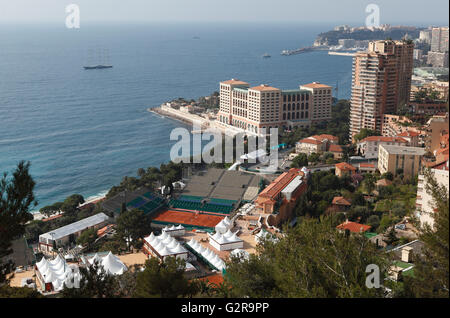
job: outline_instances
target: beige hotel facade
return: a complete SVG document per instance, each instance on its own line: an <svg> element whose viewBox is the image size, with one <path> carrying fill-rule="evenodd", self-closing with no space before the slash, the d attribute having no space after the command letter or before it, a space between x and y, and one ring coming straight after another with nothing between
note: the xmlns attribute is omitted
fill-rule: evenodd
<svg viewBox="0 0 450 318"><path fill-rule="evenodd" d="M239 128L245 131L257 134L261 133L263 127L268 134L270 128L291 129L298 127L308 127L311 123L331 119L332 89L330 86L315 82L301 86L297 89L291 90L283 90L264 84L252 87L247 83L236 79L220 82L220 109L217 118L220 125L227 126L227 125Z"/></svg>

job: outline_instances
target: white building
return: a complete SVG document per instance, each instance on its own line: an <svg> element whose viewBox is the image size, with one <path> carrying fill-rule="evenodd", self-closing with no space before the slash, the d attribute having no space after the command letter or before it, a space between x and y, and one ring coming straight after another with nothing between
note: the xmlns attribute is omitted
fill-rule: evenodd
<svg viewBox="0 0 450 318"><path fill-rule="evenodd" d="M236 233L232 233L229 229L225 234L222 235L221 233L217 232L213 235L209 234L209 241L210 245L214 247L216 250L221 251L231 250L238 249L242 249L243 247L244 241L237 236Z"/></svg>
<svg viewBox="0 0 450 318"><path fill-rule="evenodd" d="M378 145L383 145L408 146L408 141L401 137L396 137L374 136L370 136L363 139L357 143L357 149L361 154L361 155L367 159L373 159L378 158L378 151L379 153Z"/></svg>
<svg viewBox="0 0 450 318"><path fill-rule="evenodd" d="M62 246L68 244L71 238L71 237L75 240L82 232L88 229L95 228L99 228L103 226L108 222L109 218L106 214L102 213L97 214L92 216L62 227L46 233L39 235L39 249L44 252L51 252L53 249L53 241L56 241L56 246Z"/></svg>

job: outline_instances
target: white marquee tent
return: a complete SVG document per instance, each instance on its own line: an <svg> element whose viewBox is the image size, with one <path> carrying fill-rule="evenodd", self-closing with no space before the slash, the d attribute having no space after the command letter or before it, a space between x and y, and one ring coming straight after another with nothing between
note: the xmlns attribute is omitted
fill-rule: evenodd
<svg viewBox="0 0 450 318"><path fill-rule="evenodd" d="M164 227L162 230L163 232L167 232L170 236L181 236L185 235L185 229L181 224L177 226L175 226L173 225L169 227L169 226Z"/></svg>
<svg viewBox="0 0 450 318"><path fill-rule="evenodd" d="M202 246L199 242L193 239L191 239L187 244L198 254L200 255L218 270L222 271L225 267L225 264L223 260L215 253L211 250Z"/></svg>
<svg viewBox="0 0 450 318"><path fill-rule="evenodd" d="M70 279L70 283L72 283L72 280L76 279L80 277L79 271L77 266L72 264L68 265L62 257L58 255L52 260L46 260L44 256L36 265L37 271L37 277L40 281L42 289L48 291L52 290L55 291L60 291L64 288L64 283L68 284Z"/></svg>
<svg viewBox="0 0 450 318"><path fill-rule="evenodd" d="M95 262L102 266L105 271L110 274L115 275L121 275L128 270L126 265L116 256L110 252L105 256L100 256L96 253L93 257L88 260L91 265Z"/></svg>
<svg viewBox="0 0 450 318"><path fill-rule="evenodd" d="M148 237L144 238L145 245L147 249L152 251L152 253L156 252L157 256L163 259L168 256L173 256L177 258L181 258L186 260L188 252L175 238L170 235L165 231L161 235L155 236L152 232Z"/></svg>
<svg viewBox="0 0 450 318"><path fill-rule="evenodd" d="M209 234L210 244L216 249L220 251L231 250L241 248L243 248L243 240L239 238L236 234L232 232L228 229L224 234L217 232L213 235Z"/></svg>
<svg viewBox="0 0 450 318"><path fill-rule="evenodd" d="M226 217L220 221L215 227L215 231L218 233L224 234L225 233L230 229L231 229L232 225L232 221L227 217Z"/></svg>

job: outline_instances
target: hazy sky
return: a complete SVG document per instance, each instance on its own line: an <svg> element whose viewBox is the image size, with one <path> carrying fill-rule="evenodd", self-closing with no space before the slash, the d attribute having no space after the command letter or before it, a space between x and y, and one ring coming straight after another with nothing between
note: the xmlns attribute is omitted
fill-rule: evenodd
<svg viewBox="0 0 450 318"><path fill-rule="evenodd" d="M0 23L5 22L35 23L40 22L64 23L66 15L65 7L72 3L79 5L81 22L162 22L190 21L207 22L213 21L228 22L285 22L347 23L354 26L364 24L367 14L364 10L370 2L380 6L380 23L420 25L435 24L448 25L448 15L449 5L448 0L0 0Z"/></svg>

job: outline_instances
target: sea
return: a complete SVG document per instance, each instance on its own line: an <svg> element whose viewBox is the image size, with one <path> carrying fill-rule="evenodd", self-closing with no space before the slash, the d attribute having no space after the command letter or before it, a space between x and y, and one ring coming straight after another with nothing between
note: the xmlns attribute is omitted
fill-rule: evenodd
<svg viewBox="0 0 450 318"><path fill-rule="evenodd" d="M125 176L136 176L137 169L159 165L170 160L170 148L176 141L170 140L170 132L177 127L190 128L183 123L148 112L146 108L158 106L162 103L178 97L193 99L218 91L220 81L235 78L257 85L264 83L284 89L298 88L300 84L316 81L334 86L334 97L349 98L351 87L352 57L330 56L324 50L290 56L281 56L280 51L312 45L317 34L330 30L332 25L237 23L82 24L79 29L69 29L62 25L0 25L0 173L12 171L20 160L31 161L31 173L36 183L35 192L38 204L33 210L61 200L74 193L82 194L87 200L100 197ZM84 65L106 60L114 66L110 69L96 70L83 70ZM261 58L267 52L272 58Z"/></svg>

